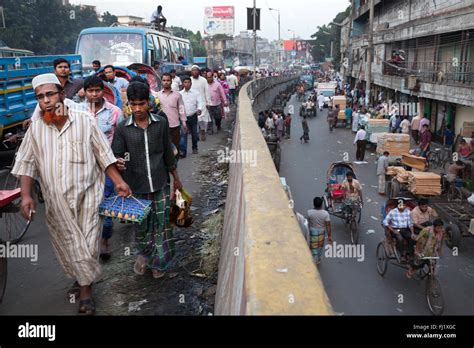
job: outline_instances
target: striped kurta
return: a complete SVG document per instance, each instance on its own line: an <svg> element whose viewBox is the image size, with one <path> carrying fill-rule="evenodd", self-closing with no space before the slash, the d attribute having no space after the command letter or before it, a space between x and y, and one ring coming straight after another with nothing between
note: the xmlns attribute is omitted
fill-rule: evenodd
<svg viewBox="0 0 474 348"><path fill-rule="evenodd" d="M100 130L94 118L84 111L69 109L68 120L60 132L54 125L47 125L41 118L33 121L19 149L12 173L17 176L28 176L39 180L46 204L46 221L49 228L52 244L57 257L67 276L76 279L81 286L89 285L100 277L101 269L98 260L102 221L98 213L98 207L103 198L105 176L104 170L116 161L106 137Z"/></svg>

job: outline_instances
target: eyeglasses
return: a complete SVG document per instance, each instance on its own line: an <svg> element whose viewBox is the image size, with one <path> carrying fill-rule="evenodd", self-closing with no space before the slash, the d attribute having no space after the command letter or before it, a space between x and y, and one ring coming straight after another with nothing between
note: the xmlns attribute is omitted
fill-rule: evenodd
<svg viewBox="0 0 474 348"><path fill-rule="evenodd" d="M55 91L57 92L49 92L45 94L42 94L36 95L36 99L40 101L45 99L43 98L47 97L49 99L54 96L60 93L60 91Z"/></svg>

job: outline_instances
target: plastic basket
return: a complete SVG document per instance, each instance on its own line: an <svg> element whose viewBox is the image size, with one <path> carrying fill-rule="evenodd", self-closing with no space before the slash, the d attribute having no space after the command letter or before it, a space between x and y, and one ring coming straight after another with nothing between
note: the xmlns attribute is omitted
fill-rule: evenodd
<svg viewBox="0 0 474 348"><path fill-rule="evenodd" d="M148 215L151 211L152 201L148 200L138 199L134 197L125 198L123 197L115 196L113 197L107 198L99 205L99 213L101 216L115 218L125 221L128 221L134 223L140 223L147 218Z"/></svg>

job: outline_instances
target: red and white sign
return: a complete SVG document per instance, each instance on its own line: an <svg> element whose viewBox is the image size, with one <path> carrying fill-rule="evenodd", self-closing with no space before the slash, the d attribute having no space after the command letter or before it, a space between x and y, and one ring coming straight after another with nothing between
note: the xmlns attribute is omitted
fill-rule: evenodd
<svg viewBox="0 0 474 348"><path fill-rule="evenodd" d="M206 7L205 10L205 17L210 18L234 18L234 6L215 6L213 7Z"/></svg>

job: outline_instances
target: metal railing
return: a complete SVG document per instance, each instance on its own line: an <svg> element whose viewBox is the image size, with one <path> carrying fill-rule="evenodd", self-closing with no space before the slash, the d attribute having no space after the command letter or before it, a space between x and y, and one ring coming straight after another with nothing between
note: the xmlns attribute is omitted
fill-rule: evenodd
<svg viewBox="0 0 474 348"><path fill-rule="evenodd" d="M474 62L460 62L456 61L444 62L399 62L385 61L383 64L383 73L386 75L406 77L406 76L415 75L420 82L440 84L474 86Z"/></svg>

